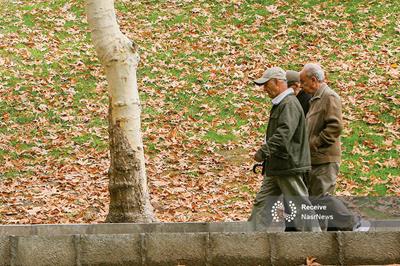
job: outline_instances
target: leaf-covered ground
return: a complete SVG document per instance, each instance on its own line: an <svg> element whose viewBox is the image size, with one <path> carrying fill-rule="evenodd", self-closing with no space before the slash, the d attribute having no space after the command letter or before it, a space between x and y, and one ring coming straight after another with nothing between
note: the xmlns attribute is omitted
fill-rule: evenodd
<svg viewBox="0 0 400 266"><path fill-rule="evenodd" d="M143 108L142 123L148 178L152 201L159 221L210 221L245 220L249 215L253 199L261 183L261 177L250 172L254 152L262 142L271 101L251 82L270 66L280 66L286 69L300 70L303 64L310 61L320 62L327 72L329 83L341 96L344 106L345 128L342 139L343 157L337 191L338 195L400 195L400 132L400 85L399 81L400 59L400 1L293 1L290 5L286 1L252 0L199 1L189 0L147 1L116 1L121 30L140 46L141 60L138 71L138 81ZM104 221L108 206L107 170L109 165L107 126L107 83L94 51L86 21L83 1L1 0L0 8L0 223L87 223Z"/></svg>

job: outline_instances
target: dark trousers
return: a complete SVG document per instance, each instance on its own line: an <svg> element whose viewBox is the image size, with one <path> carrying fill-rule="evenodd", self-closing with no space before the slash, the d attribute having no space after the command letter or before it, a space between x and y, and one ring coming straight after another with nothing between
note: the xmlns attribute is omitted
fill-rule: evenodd
<svg viewBox="0 0 400 266"><path fill-rule="evenodd" d="M285 201L287 201L287 205L291 210L290 214L294 219L289 219L296 231L310 231L319 232L321 231L318 220L306 219L302 219L302 214L306 214L310 216L316 215L314 211L301 211L302 206L310 206L311 202L309 201L307 189L303 179L303 175L292 175L294 176L274 177L265 176L260 190L257 194L254 203L252 212L249 221L255 225L256 230L268 230L275 218L279 208L283 206L283 202L280 201L282 194Z"/></svg>

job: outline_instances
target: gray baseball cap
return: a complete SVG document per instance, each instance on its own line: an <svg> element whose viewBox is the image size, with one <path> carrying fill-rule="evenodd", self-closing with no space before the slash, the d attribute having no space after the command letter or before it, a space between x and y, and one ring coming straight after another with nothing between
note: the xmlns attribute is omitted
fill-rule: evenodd
<svg viewBox="0 0 400 266"><path fill-rule="evenodd" d="M271 79L276 78L274 79L285 80L286 82L286 73L282 68L278 67L274 67L267 69L263 74L261 78L254 80L254 83L259 86L263 85Z"/></svg>
<svg viewBox="0 0 400 266"><path fill-rule="evenodd" d="M288 85L290 85L297 82L300 82L300 73L296 71L291 70L287 70L289 71L286 71L286 76Z"/></svg>

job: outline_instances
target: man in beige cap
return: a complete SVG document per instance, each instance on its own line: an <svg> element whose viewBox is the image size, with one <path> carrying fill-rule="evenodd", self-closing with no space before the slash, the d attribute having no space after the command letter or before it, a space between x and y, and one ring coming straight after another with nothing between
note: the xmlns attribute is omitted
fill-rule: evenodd
<svg viewBox="0 0 400 266"><path fill-rule="evenodd" d="M295 94L301 105L303 109L305 115L307 115L309 108L309 102L312 96L301 89L300 80L300 73L296 71L291 70L287 70L286 73L287 83L288 87L293 89Z"/></svg>
<svg viewBox="0 0 400 266"><path fill-rule="evenodd" d="M304 215L315 216L315 212L310 208L301 209L304 206L311 206L306 186L303 181L303 177L310 169L310 154L308 141L306 131L304 114L301 106L294 94L293 89L287 88L286 77L286 72L282 69L278 67L273 67L266 70L261 78L254 81L258 86L263 86L264 90L272 100L272 104L265 142L257 152L254 157L257 162L265 162L264 171L264 179L260 190L257 194L249 221L255 225L256 230L264 230L268 228L273 220L277 222L276 217L277 206L283 205L280 201L280 197L283 193L284 199L291 208L289 217L285 217L286 222L293 222L296 231L320 231L318 220L305 220L301 218Z"/></svg>

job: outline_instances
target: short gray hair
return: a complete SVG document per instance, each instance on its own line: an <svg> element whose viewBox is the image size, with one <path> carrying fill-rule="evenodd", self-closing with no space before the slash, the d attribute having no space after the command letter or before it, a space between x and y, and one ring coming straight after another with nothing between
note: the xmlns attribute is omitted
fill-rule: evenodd
<svg viewBox="0 0 400 266"><path fill-rule="evenodd" d="M305 73L307 77L315 77L319 82L323 82L325 78L324 71L320 65L315 63L309 63L304 66L303 70Z"/></svg>

